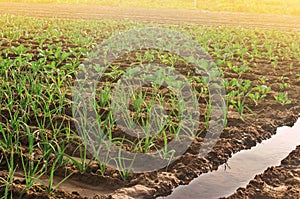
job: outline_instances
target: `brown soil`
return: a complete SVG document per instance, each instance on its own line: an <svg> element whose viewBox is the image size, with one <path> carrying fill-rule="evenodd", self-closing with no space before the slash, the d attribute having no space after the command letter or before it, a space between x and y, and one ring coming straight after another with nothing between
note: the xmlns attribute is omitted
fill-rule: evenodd
<svg viewBox="0 0 300 199"><path fill-rule="evenodd" d="M262 199L268 198L269 199L282 199L287 198L300 199L300 146L298 146L297 149L290 153L288 157L283 160L282 161L280 166L272 167L268 168L263 174L257 175L254 179L250 181L246 188L240 188L232 195L226 198L231 199L249 198Z"/></svg>
<svg viewBox="0 0 300 199"><path fill-rule="evenodd" d="M249 104L255 115L247 112L243 116L245 121L240 120L238 116L233 110L229 109L228 116L228 125L224 130L212 151L204 158L198 158L198 153L203 141L204 134L197 138L182 157L167 168L152 172L139 174L130 174L128 180L123 181L116 170L108 168L104 176L100 175L96 164L91 164L84 175L74 167L62 168L55 173L57 180L72 172L72 177L63 184L60 189L54 192L51 197L46 194L39 184L24 193L23 198L134 198L153 198L170 194L172 189L182 184L187 184L194 178L206 172L216 169L235 153L243 149L248 149L265 139L276 133L277 127L286 125L291 127L299 116L300 110L300 81L296 78L296 74L300 74L300 60L279 61L278 67L274 68L269 60L256 60L251 69L250 73L245 74L242 78L256 81L263 76L268 80L266 85L271 87L273 92L279 92L278 84L282 81L282 77L289 77L284 81L292 86L286 89L293 103L281 107L270 94L260 105ZM299 17L261 15L265 17L246 14L219 13L196 11L180 11L148 9L95 7L86 6L80 7L68 5L58 5L7 3L0 3L0 13L20 14L43 17L67 17L100 19L104 18L119 19L129 18L128 19L166 23L184 23L189 22L210 25L238 25L255 26L263 28L279 28L290 30L299 30ZM292 198L299 193L299 148L283 161L281 166L270 169L265 173L255 178L245 190L241 188L232 198L239 198L243 196L253 198L267 196L284 196ZM24 179L20 178L14 179L11 189L16 199L25 185ZM65 117L54 117L57 122L72 121L70 108L66 107ZM0 177L6 179L8 174L3 162L0 166L1 170ZM5 121L6 109L1 106L0 122ZM236 74L225 70L225 78L234 78ZM71 156L78 157L73 151L75 147L70 142L69 151ZM191 69L185 66L181 73L186 74ZM32 130L36 129L36 124L33 122L28 124ZM129 65L125 62L120 65L125 69ZM0 195L3 195L4 187L0 186ZM16 156L15 162L21 162ZM27 139L21 140L26 145ZM293 69L289 66L293 62ZM0 150L0 159L3 154ZM182 12L181 18L178 12ZM191 14L195 17L190 19Z"/></svg>

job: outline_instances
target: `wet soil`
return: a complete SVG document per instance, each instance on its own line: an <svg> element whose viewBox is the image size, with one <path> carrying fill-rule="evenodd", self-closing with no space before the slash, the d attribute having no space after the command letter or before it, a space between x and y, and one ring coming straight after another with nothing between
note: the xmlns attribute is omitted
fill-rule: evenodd
<svg viewBox="0 0 300 199"><path fill-rule="evenodd" d="M273 67L270 60L257 59L251 68L250 72L243 75L242 78L256 81L263 76L267 79L266 85L272 88L272 93L282 92L277 85L283 81L282 77L287 77L284 81L292 85L285 90L293 103L282 106L270 94L257 106L253 103L248 104L253 113L245 112L243 122L232 108L228 111L228 124L214 148L206 157L199 158L198 153L203 143L204 134L195 140L184 155L166 168L157 171L139 174L130 174L127 180L123 181L117 171L111 168L106 169L104 176L98 173L99 167L95 164L91 164L85 173L81 173L74 167L59 168L55 174L58 179L69 174L73 174L71 179L62 185L61 189L57 190L50 197L38 184L24 193L22 198L154 198L158 196L166 196L176 187L183 184L187 184L193 179L201 174L216 169L235 153L243 149L248 149L252 147L276 133L276 129L281 126L292 126L299 116L300 108L300 82L296 75L300 73L300 60L279 60L278 67ZM241 189L232 197L246 196L252 193L252 186L259 193L272 193L279 190L290 190L288 197L293 198L299 191L299 167L299 146L288 158L283 161L281 166L269 169L265 174L259 175L245 190ZM56 5L52 8L47 5L0 3L0 13L9 13L45 17L63 17L90 18L125 18L111 13L111 11L122 8L92 8L100 11L107 10L107 14L91 16L90 7L86 7L85 11L81 8L68 5ZM226 19L228 25L240 25L244 23L235 20L236 16L226 13L215 14L203 12L202 23L210 25L226 24ZM269 26L292 30L299 29L298 18L293 18L286 23L280 20L263 24L256 23L258 16L253 16L250 21L246 16L243 21L248 26L256 26L264 28ZM18 198L25 184L24 180L15 178L11 187L14 197ZM57 122L72 121L70 107L66 107L64 117L56 116ZM70 143L67 153L75 157L79 157L75 149L74 143ZM8 174L7 168L1 163L0 177L6 179ZM150 21L159 21L163 23L169 23L173 19L161 20L162 16L156 19L149 14ZM5 107L1 107L1 113L0 122L5 122L7 113ZM224 71L224 77L230 79L237 76L231 71ZM192 70L187 66L178 65L184 75ZM37 124L33 121L27 125L33 131L37 128ZM119 68L125 70L128 66L128 62L123 62ZM0 195L4 194L4 187L0 185ZM212 20L210 15L217 16L218 20ZM99 186L98 193L91 194L92 190L96 190ZM146 13L142 9L135 12ZM175 11L165 11L169 15ZM144 14L139 18L147 19ZM16 156L15 162L21 162ZM177 22L184 23L177 17ZM197 23L201 24L200 19L196 19ZM189 21L190 16L183 19ZM289 19L288 15L281 18ZM222 18L228 15L229 17L223 20ZM123 12L135 11L134 10L121 11ZM23 140L25 146L27 140ZM135 16L131 13L126 15ZM254 197L260 195L249 195ZM290 67L293 62L293 68ZM81 187L90 187L86 189ZM116 129L116 137L118 133Z"/></svg>
<svg viewBox="0 0 300 199"><path fill-rule="evenodd" d="M264 199L262 198L276 199L291 198L296 199L300 198L300 145L295 150L290 153L286 158L281 161L281 165L274 167L269 167L263 174L256 175L254 179L250 181L246 188L240 188L232 195L226 198L228 199L251 198Z"/></svg>
<svg viewBox="0 0 300 199"><path fill-rule="evenodd" d="M228 197L240 187L245 187L256 175L264 172L269 166L279 166L281 161L288 156L290 152L296 148L296 146L300 144L300 117L293 127L282 127L278 128L277 133L267 140L265 140L249 150L243 150L235 154L223 165L219 166L218 170L202 174L187 185L178 186L169 196L163 198L165 199L182 198L192 198L213 199L223 197ZM245 197L237 197L241 199Z"/></svg>

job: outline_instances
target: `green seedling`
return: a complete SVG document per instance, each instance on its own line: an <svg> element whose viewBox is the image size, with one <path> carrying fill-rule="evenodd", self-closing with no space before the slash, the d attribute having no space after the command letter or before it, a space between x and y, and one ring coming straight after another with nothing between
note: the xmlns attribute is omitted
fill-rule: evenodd
<svg viewBox="0 0 300 199"><path fill-rule="evenodd" d="M233 107L237 110L239 114L241 119L243 120L242 116L245 108L249 110L249 109L245 104L246 99L248 95L251 84L252 83L248 80L243 81L243 80L232 79L230 82L230 87L231 87L235 88L227 94L227 99Z"/></svg>
<svg viewBox="0 0 300 199"><path fill-rule="evenodd" d="M282 90L287 89L285 88L290 88L290 84L288 83L280 83L279 85L279 89Z"/></svg>
<svg viewBox="0 0 300 199"><path fill-rule="evenodd" d="M129 176L131 172L132 167L135 158L131 159L124 157L123 158L122 151L124 139L123 139L118 143L120 143L120 147L118 152L118 156L116 161L118 166L118 170L120 175L123 180L128 180ZM130 162L129 166L128 163L128 162ZM128 168L125 167L127 166Z"/></svg>
<svg viewBox="0 0 300 199"><path fill-rule="evenodd" d="M65 177L59 182L55 185L54 184L54 175L56 167L59 161L57 161L63 157L58 156L58 157L53 163L51 167L49 178L48 185L44 184L44 186L46 190L46 192L50 195L57 189L58 189L61 184L63 183L73 175L73 173L68 174L66 177ZM62 153L61 155L63 155Z"/></svg>
<svg viewBox="0 0 300 199"><path fill-rule="evenodd" d="M265 99L268 93L270 93L271 89L271 88L264 85L260 86L257 86L251 89L251 91L248 95L250 99L254 101L255 105L257 106L261 100Z"/></svg>
<svg viewBox="0 0 300 199"><path fill-rule="evenodd" d="M292 102L288 97L288 93L287 92L283 93L282 92L278 93L275 97L274 95L275 100L281 104L283 106L289 104L293 103Z"/></svg>
<svg viewBox="0 0 300 199"><path fill-rule="evenodd" d="M227 95L227 101L228 99L230 105L234 107L238 112L240 116L240 117L243 121L243 117L242 117L244 109L246 109L250 112L253 113L251 109L244 103L246 103L246 99L248 98L252 99L255 103L257 106L259 102L260 101L266 97L267 93L271 92L270 91L270 88L266 86L260 86L252 87L251 85L251 81L249 80L244 80L232 79L229 83L225 83L225 87L226 86L232 89Z"/></svg>
<svg viewBox="0 0 300 199"><path fill-rule="evenodd" d="M7 179L0 177L0 181L1 180L5 183L4 185L5 187L3 196L0 198L6 199L10 197L12 198L12 193L10 189L10 188L13 184L14 179L14 175L16 171L17 168L14 161L14 150L13 148L11 152L10 150L10 154L8 158L6 154L5 156L6 160L8 169L8 175Z"/></svg>

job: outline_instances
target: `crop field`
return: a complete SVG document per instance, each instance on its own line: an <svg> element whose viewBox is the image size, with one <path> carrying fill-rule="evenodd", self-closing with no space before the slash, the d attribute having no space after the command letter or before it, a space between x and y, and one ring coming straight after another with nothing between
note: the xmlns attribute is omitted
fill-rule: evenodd
<svg viewBox="0 0 300 199"><path fill-rule="evenodd" d="M7 2L48 3L63 4L92 5L103 6L132 7L158 8L177 9L202 10L216 11L237 12L263 13L274 14L300 15L299 0L162 0L151 0L153 1L145 0L4 0Z"/></svg>
<svg viewBox="0 0 300 199"><path fill-rule="evenodd" d="M212 108L209 90L205 77L188 61L173 53L154 49L138 49L119 57L104 71L96 86L93 107L96 113L97 120L106 138L118 149L140 154L159 151L162 158L173 159L175 152L166 147L171 140L176 139L180 130L180 120L187 112L174 92L167 87L153 83L144 85L130 93L127 113L120 116L126 121L119 126L112 109L114 89L118 86L123 75L134 71L134 67L147 63L164 65L179 72L193 89L200 112L198 126L195 133L187 132L195 139L185 153L167 166L156 171L137 173L125 166L121 154L114 159L102 158L92 153L86 144L88 137L79 133L75 125L79 122L74 115L74 107L77 103L72 89L77 82L83 65L95 47L115 34L128 30L149 27L147 23L127 21L38 18L2 15L0 21L0 162L0 197L5 198L122 198L126 195L135 198L148 198L167 195L180 184L187 184L198 175L215 169L237 151L251 147L274 134L278 126L291 125L296 121L300 108L300 33L237 27L185 25L159 25L152 23L152 27L163 27L186 34L198 43L214 59L214 64L221 72L226 93L224 101L226 108L222 122L224 130L214 148L205 158L197 156L211 120ZM153 135L151 131L151 114L158 106L163 107L166 118L164 122L156 124L160 130ZM143 135L137 138L123 132L132 129L133 123L141 127ZM174 81L161 73L157 73L165 83Z"/></svg>

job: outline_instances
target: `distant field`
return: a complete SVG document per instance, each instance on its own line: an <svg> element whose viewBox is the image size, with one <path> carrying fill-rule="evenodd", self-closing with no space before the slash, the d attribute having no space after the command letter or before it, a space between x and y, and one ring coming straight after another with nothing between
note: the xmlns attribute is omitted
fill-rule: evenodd
<svg viewBox="0 0 300 199"><path fill-rule="evenodd" d="M9 2L20 2L43 3L57 3L80 4L110 6L133 7L165 8L178 9L197 9L215 11L243 12L260 13L281 14L296 15L300 15L300 11L299 0L9 0ZM6 0L0 0L1 2Z"/></svg>

